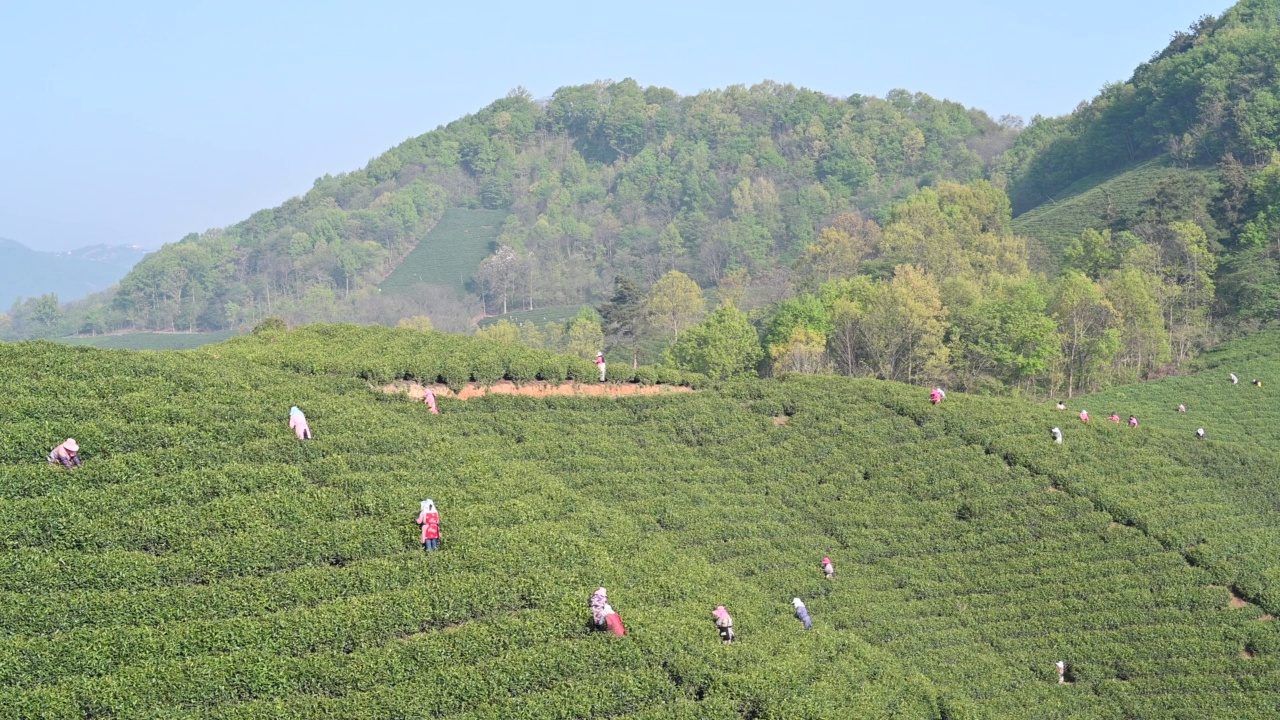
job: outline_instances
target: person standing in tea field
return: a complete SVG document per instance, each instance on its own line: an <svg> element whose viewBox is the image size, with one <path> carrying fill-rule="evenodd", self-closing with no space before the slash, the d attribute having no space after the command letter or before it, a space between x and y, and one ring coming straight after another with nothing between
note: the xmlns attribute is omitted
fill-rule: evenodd
<svg viewBox="0 0 1280 720"><path fill-rule="evenodd" d="M1239 381L1237 376L1233 373L1231 373L1230 376L1231 381L1233 385L1237 385Z"/></svg>
<svg viewBox="0 0 1280 720"><path fill-rule="evenodd" d="M834 576L834 569L829 557L824 557L821 562L821 567L824 573L825 579L832 579Z"/></svg>
<svg viewBox="0 0 1280 720"><path fill-rule="evenodd" d="M440 536L440 517L432 499L427 499L421 502L421 509L416 521L422 528L421 538L424 551L429 552L435 551L439 548Z"/></svg>
<svg viewBox="0 0 1280 720"><path fill-rule="evenodd" d="M939 387L935 387L930 394L930 402L935 405L939 404L943 400L945 399L945 392Z"/></svg>
<svg viewBox="0 0 1280 720"><path fill-rule="evenodd" d="M1063 440L1062 432L1057 426L1051 429L1050 433L1053 440L1056 444L1062 444Z"/></svg>
<svg viewBox="0 0 1280 720"><path fill-rule="evenodd" d="M1081 421L1086 423L1090 421L1089 415L1087 410L1082 410L1079 416Z"/></svg>
<svg viewBox="0 0 1280 720"><path fill-rule="evenodd" d="M1108 419L1117 424L1121 422L1120 416L1114 411Z"/></svg>
<svg viewBox="0 0 1280 720"><path fill-rule="evenodd" d="M78 454L78 442L73 438L68 438L54 448L47 457L50 464L56 464L61 463L64 467L69 468L81 466L82 462Z"/></svg>
<svg viewBox="0 0 1280 720"><path fill-rule="evenodd" d="M309 425L303 412L296 406L290 408L289 419L289 427L295 431L298 439L303 440L310 440L312 436Z"/></svg>
<svg viewBox="0 0 1280 720"><path fill-rule="evenodd" d="M437 406L436 399L433 390L428 387L425 390L425 394L424 401L433 415L438 415L439 413Z"/></svg>
<svg viewBox="0 0 1280 720"><path fill-rule="evenodd" d="M1256 378L1252 380L1252 384L1257 387L1260 388L1262 387L1262 380Z"/></svg>
<svg viewBox="0 0 1280 720"><path fill-rule="evenodd" d="M1186 408L1184 404L1180 404L1177 410L1179 413L1183 413L1187 412Z"/></svg>
<svg viewBox="0 0 1280 720"><path fill-rule="evenodd" d="M1198 440L1203 440L1205 437L1205 432L1203 428L1198 428L1196 431L1196 436Z"/></svg>
<svg viewBox="0 0 1280 720"><path fill-rule="evenodd" d="M733 642L736 637L733 628L733 622L732 618L727 611L724 606L718 606L712 613L714 621L722 640L722 644L729 644Z"/></svg>
<svg viewBox="0 0 1280 720"><path fill-rule="evenodd" d="M796 597L792 601L796 616L802 621L806 631L812 630L812 624L810 616L806 606L800 598Z"/></svg>
<svg viewBox="0 0 1280 720"><path fill-rule="evenodd" d="M592 615L594 625L598 628L603 628L605 624L605 610L608 606L607 591L605 587L599 587L592 595L589 600L589 605Z"/></svg>
<svg viewBox="0 0 1280 720"><path fill-rule="evenodd" d="M1059 400L1056 404L1056 409L1061 411L1065 411L1067 408L1064 402L1060 401Z"/></svg>
<svg viewBox="0 0 1280 720"><path fill-rule="evenodd" d="M606 362L602 352L598 352L595 361L598 367L600 374L600 382L605 382L606 378Z"/></svg>
<svg viewBox="0 0 1280 720"><path fill-rule="evenodd" d="M1128 420L1128 424L1130 428L1134 428L1138 427L1138 420L1135 416L1131 415Z"/></svg>
<svg viewBox="0 0 1280 720"><path fill-rule="evenodd" d="M1055 663L1058 676L1058 684L1065 684L1065 665L1064 661L1059 661Z"/></svg>

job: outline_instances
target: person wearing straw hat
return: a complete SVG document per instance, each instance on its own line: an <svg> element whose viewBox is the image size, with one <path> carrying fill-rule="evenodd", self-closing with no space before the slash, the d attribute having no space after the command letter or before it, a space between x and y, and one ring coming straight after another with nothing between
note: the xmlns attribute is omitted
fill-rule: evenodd
<svg viewBox="0 0 1280 720"><path fill-rule="evenodd" d="M68 438L53 449L48 456L48 463L55 464L61 463L64 467L69 468L77 467L81 465L81 460L78 454L78 442L73 438Z"/></svg>

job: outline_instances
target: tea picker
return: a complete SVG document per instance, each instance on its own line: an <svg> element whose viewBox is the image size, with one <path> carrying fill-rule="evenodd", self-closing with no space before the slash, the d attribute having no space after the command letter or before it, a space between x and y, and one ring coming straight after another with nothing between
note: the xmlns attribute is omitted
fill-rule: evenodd
<svg viewBox="0 0 1280 720"><path fill-rule="evenodd" d="M1120 416L1114 411L1108 419L1115 423L1120 423L1121 421Z"/></svg>
<svg viewBox="0 0 1280 720"><path fill-rule="evenodd" d="M605 609L608 605L606 588L600 586L592 595L589 601L589 605L592 615L594 625L598 628L602 628L605 624Z"/></svg>
<svg viewBox="0 0 1280 720"><path fill-rule="evenodd" d="M73 438L68 438L53 449L48 456L48 463L55 464L61 463L64 467L69 468L77 467L81 465L81 460L78 454L78 446L77 441Z"/></svg>
<svg viewBox="0 0 1280 720"><path fill-rule="evenodd" d="M298 439L303 440L308 440L312 438L311 430L304 414L296 405L290 408L289 419L289 427L295 431Z"/></svg>
<svg viewBox="0 0 1280 720"><path fill-rule="evenodd" d="M432 389L428 387L425 391L424 403L428 406L431 414L438 415L439 413L434 393Z"/></svg>
<svg viewBox="0 0 1280 720"><path fill-rule="evenodd" d="M806 606L800 598L796 597L791 600L796 615L802 622L806 631L812 630L812 624L810 616Z"/></svg>
<svg viewBox="0 0 1280 720"><path fill-rule="evenodd" d="M1234 385L1238 384L1239 380L1237 376L1233 373L1231 373L1230 376L1231 381L1233 385Z"/></svg>
<svg viewBox="0 0 1280 720"><path fill-rule="evenodd" d="M733 622L732 618L727 611L724 606L718 606L712 613L714 621L722 640L722 644L731 644L736 638L733 628Z"/></svg>
<svg viewBox="0 0 1280 720"><path fill-rule="evenodd" d="M946 396L945 392L939 387L935 387L930 394L930 402L935 405L939 404Z"/></svg>
<svg viewBox="0 0 1280 720"><path fill-rule="evenodd" d="M1053 440L1057 444L1062 444L1063 440L1062 431L1057 427L1051 428L1050 434Z"/></svg>
<svg viewBox="0 0 1280 720"><path fill-rule="evenodd" d="M1205 430L1202 428L1198 428L1196 431L1196 436L1198 440L1203 440L1205 437Z"/></svg>
<svg viewBox="0 0 1280 720"><path fill-rule="evenodd" d="M435 551L439 548L440 538L440 515L432 499L426 499L421 502L421 509L416 521L422 528L421 538L424 551L429 552Z"/></svg>
<svg viewBox="0 0 1280 720"><path fill-rule="evenodd" d="M1082 410L1079 417L1082 422L1089 422L1090 418L1087 410Z"/></svg>
<svg viewBox="0 0 1280 720"><path fill-rule="evenodd" d="M1065 684L1065 665L1064 661L1059 661L1055 663L1057 671L1058 677L1058 684Z"/></svg>
<svg viewBox="0 0 1280 720"><path fill-rule="evenodd" d="M834 576L834 569L829 557L824 557L821 562L821 567L827 579L832 579Z"/></svg>
<svg viewBox="0 0 1280 720"><path fill-rule="evenodd" d="M594 361L598 367L600 374L600 382L605 382L606 378L606 362L602 352L598 352Z"/></svg>
<svg viewBox="0 0 1280 720"><path fill-rule="evenodd" d="M1129 427L1134 428L1138 427L1138 420L1136 416L1130 415L1128 421Z"/></svg>

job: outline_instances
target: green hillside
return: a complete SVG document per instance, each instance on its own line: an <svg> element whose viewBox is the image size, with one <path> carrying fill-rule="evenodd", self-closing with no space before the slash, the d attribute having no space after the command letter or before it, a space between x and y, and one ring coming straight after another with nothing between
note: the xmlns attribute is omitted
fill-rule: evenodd
<svg viewBox="0 0 1280 720"><path fill-rule="evenodd" d="M449 287L460 295L465 294L467 283L475 273L481 261L490 253L501 230L506 213L499 210L472 210L453 208L447 210L435 226L396 267L380 285L381 291L393 293L407 291L415 285L424 283Z"/></svg>
<svg viewBox="0 0 1280 720"><path fill-rule="evenodd" d="M486 344L432 333L337 327L262 334L196 352L141 354L38 343L0 345L0 390L6 399L0 433L0 689L6 717L325 718L457 717L799 718L1269 718L1280 712L1280 627L1262 613L1278 613L1275 502L1251 450L1224 429L1200 444L1154 414L1137 431L1107 423L1071 424L1049 406L953 395L932 408L919 387L828 377L745 382L692 393L623 399L497 397L441 402L439 417L403 396L377 393L355 375L485 362ZM587 596L602 584L629 629L622 640L588 630ZM443 512L443 551L424 555L412 519L423 497L433 497ZM86 465L70 473L43 462L48 448L69 434L79 439ZM1252 368L1280 342L1261 336L1220 357ZM1202 391L1225 408L1262 391L1215 381ZM709 612L722 603L734 615L739 641L722 647ZM299 444L284 423L294 403L308 412L316 440ZM789 598L804 597L815 621L807 634L791 613ZM816 563L830 554L838 576L824 581ZM1053 662L1066 661L1068 685L1057 685ZM1052 424L1064 425L1066 444L1048 442Z"/></svg>
<svg viewBox="0 0 1280 720"><path fill-rule="evenodd" d="M1086 229L1099 229L1130 224L1155 202L1162 184L1175 183L1198 177L1211 184L1216 183L1216 174L1213 170L1172 167L1167 157L1160 157L1119 172L1097 174L1078 180L1030 210L1014 218L1011 226L1017 234L1041 240L1054 258L1060 258L1063 250Z"/></svg>

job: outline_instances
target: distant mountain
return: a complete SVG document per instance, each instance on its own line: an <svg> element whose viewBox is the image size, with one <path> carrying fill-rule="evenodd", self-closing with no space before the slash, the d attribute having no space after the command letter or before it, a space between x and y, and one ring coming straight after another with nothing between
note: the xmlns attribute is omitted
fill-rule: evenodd
<svg viewBox="0 0 1280 720"><path fill-rule="evenodd" d="M53 293L63 302L75 300L105 289L117 283L146 254L145 250L137 246L94 245L63 253L35 251L13 240L0 238L0 311L20 297L27 298Z"/></svg>

